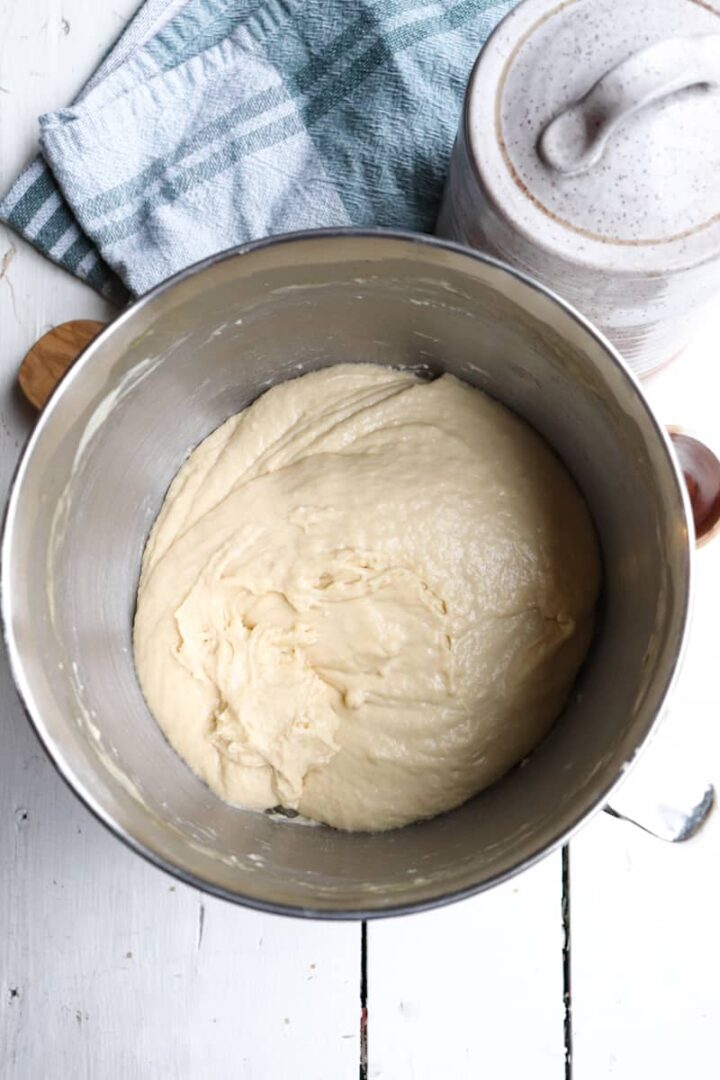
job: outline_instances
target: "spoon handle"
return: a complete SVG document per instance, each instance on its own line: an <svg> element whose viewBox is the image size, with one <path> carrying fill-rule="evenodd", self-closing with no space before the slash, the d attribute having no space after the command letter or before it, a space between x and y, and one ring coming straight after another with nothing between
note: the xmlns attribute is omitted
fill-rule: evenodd
<svg viewBox="0 0 720 1080"><path fill-rule="evenodd" d="M30 349L21 363L18 373L20 388L27 400L38 410L42 409L53 391L65 373L83 351L108 324L93 320L73 320L59 325L47 332Z"/></svg>

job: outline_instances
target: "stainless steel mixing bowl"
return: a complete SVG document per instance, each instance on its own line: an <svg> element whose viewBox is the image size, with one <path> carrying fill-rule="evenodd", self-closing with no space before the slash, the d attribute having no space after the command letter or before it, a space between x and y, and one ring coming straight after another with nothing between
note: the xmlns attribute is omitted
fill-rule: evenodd
<svg viewBox="0 0 720 1080"><path fill-rule="evenodd" d="M686 625L690 563L685 497L669 447L635 382L609 347L582 318L542 288L493 260L426 237L347 231L293 235L221 255L179 275L132 306L87 350L56 391L29 441L10 498L3 544L2 599L6 638L17 686L43 743L65 779L96 815L140 854L199 887L244 904L277 911L334 917L370 916L425 907L486 888L534 862L559 844L605 800L654 727L676 667ZM500 398L537 428L564 459L587 498L600 535L605 573L603 608L592 652L561 720L525 763L461 808L428 822L381 834L349 834L230 807L214 796L171 749L145 707L132 664L131 626L142 548L166 489L191 447L274 383L340 360L409 366L429 375L449 371Z"/></svg>

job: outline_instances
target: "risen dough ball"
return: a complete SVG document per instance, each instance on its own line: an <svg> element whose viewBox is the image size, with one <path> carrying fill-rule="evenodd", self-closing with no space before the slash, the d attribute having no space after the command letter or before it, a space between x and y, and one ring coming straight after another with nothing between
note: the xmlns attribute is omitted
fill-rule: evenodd
<svg viewBox="0 0 720 1080"><path fill-rule="evenodd" d="M501 776L540 740L561 710L590 640L599 573L595 537L586 506L566 471L544 442L509 410L449 375L426 383L407 373L371 366L343 364L279 385L223 425L192 453L171 486L145 550L134 631L136 667L149 707L177 751L222 799L251 808L285 807L346 830L378 830L403 825L453 808Z"/></svg>

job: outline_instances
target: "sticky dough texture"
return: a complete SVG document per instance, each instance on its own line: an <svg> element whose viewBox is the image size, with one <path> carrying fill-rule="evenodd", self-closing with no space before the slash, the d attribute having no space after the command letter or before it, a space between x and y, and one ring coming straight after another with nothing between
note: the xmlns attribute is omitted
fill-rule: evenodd
<svg viewBox="0 0 720 1080"><path fill-rule="evenodd" d="M147 703L175 749L221 798L248 808L283 806L343 829L376 830L399 826L455 807L499 777L534 747L560 712L590 640L599 573L595 536L585 504L563 466L533 430L493 399L449 376L422 383L409 373L365 365L339 365L277 386L213 433L191 454L172 484L145 549L134 630L135 662Z"/></svg>

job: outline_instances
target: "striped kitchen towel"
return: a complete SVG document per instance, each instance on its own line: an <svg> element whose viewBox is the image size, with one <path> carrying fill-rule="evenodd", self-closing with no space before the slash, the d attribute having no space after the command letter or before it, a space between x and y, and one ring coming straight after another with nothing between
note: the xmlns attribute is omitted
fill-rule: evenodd
<svg viewBox="0 0 720 1080"><path fill-rule="evenodd" d="M242 242L293 229L339 225L377 225L432 231L470 67L489 32L516 0L147 0L72 107L40 117L42 154L22 174L0 204L0 218L58 263L116 302L139 294L195 261Z"/></svg>

